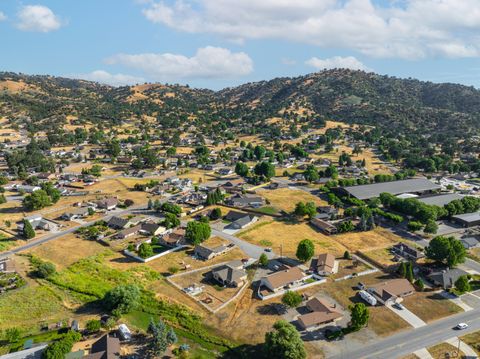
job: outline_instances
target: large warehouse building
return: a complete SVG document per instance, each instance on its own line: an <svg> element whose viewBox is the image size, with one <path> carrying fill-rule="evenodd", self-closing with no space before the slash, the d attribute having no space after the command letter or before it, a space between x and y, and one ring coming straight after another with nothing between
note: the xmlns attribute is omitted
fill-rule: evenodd
<svg viewBox="0 0 480 359"><path fill-rule="evenodd" d="M440 186L424 178L416 178L410 179L396 181L377 183L372 184L343 187L342 190L348 194L360 200L366 200L378 197L382 193L389 193L393 195L398 195L407 193L411 193L420 195L430 193L431 193L442 188Z"/></svg>
<svg viewBox="0 0 480 359"><path fill-rule="evenodd" d="M465 227L471 227L475 226L480 225L480 212L477 212L473 213L469 213L452 216L452 220L457 223Z"/></svg>

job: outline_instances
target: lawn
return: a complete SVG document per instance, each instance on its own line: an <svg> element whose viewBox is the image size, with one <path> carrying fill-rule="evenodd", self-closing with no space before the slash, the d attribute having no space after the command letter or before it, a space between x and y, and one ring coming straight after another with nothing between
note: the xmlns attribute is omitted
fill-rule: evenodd
<svg viewBox="0 0 480 359"><path fill-rule="evenodd" d="M0 234L0 252L6 251L15 246L19 244L20 242L15 239L16 238L7 237L1 233Z"/></svg>
<svg viewBox="0 0 480 359"><path fill-rule="evenodd" d="M404 298L403 305L427 323L428 322L458 313L464 311L452 302L435 293L424 291L426 292L418 292L415 294Z"/></svg>
<svg viewBox="0 0 480 359"><path fill-rule="evenodd" d="M296 203L301 201L306 202L314 202L318 206L324 206L329 204L318 197L299 189L281 188L274 190L262 190L257 192L262 196L268 201L269 205L275 208L280 211L291 212L294 210Z"/></svg>
<svg viewBox="0 0 480 359"><path fill-rule="evenodd" d="M478 331L466 335L461 337L461 340L473 348L480 357L480 331Z"/></svg>
<svg viewBox="0 0 480 359"><path fill-rule="evenodd" d="M315 246L315 253L329 252L337 256L342 256L347 248L336 240L335 237L330 237L323 234L314 229L307 222L301 222L270 221L266 222L262 222L247 230L240 233L236 236L261 246L265 244L265 241L271 242L271 247L278 253L281 245L283 251L283 255L291 256L295 256L298 243L302 240L307 238L312 240Z"/></svg>
<svg viewBox="0 0 480 359"><path fill-rule="evenodd" d="M450 344L446 343L441 343L434 346L427 348L428 352L431 354L434 359L442 359L446 358L446 353L449 353L451 358L457 357L461 358L465 358L464 353L460 351L460 355L456 356L457 351L456 347Z"/></svg>

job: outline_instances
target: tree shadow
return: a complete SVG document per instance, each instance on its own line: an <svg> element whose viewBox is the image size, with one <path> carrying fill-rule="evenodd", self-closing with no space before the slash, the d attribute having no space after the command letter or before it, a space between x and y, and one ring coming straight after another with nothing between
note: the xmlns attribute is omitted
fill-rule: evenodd
<svg viewBox="0 0 480 359"><path fill-rule="evenodd" d="M265 352L263 349L263 344L258 344L254 345L250 344L244 344L228 350L222 353L221 359L248 359L252 358L261 359L266 359L267 357Z"/></svg>

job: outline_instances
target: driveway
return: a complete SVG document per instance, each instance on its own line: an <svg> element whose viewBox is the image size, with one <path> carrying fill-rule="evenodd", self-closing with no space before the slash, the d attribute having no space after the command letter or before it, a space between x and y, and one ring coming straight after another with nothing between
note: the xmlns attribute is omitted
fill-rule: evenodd
<svg viewBox="0 0 480 359"><path fill-rule="evenodd" d="M233 243L237 246L250 257L253 258L258 259L262 253L266 254L268 258L275 258L276 254L272 252L266 252L263 247L255 245L232 235L212 228L212 235L220 237Z"/></svg>
<svg viewBox="0 0 480 359"><path fill-rule="evenodd" d="M394 307L390 303L385 306L399 316L413 327L418 328L426 325L426 323L421 319L405 307L403 308L405 309L398 309Z"/></svg>

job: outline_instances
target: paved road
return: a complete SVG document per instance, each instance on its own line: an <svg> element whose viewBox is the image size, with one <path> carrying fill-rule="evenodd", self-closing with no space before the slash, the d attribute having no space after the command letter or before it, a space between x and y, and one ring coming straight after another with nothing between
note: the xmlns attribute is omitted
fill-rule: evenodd
<svg viewBox="0 0 480 359"><path fill-rule="evenodd" d="M265 252L263 247L250 243L232 235L226 233L212 228L212 235L214 235L229 241L236 245L244 252L250 257L253 258L258 259L263 252L270 258L276 257L275 253L271 252Z"/></svg>
<svg viewBox="0 0 480 359"><path fill-rule="evenodd" d="M452 316L436 321L426 326L419 328L399 333L376 341L371 344L367 344L361 348L355 348L355 350L344 350L341 354L333 356L330 358L339 359L374 358L381 359L399 358L422 348L429 347L442 342L454 336L459 335L463 336L468 333L480 330L480 308ZM453 329L459 322L466 322L469 326L468 330L458 331Z"/></svg>
<svg viewBox="0 0 480 359"><path fill-rule="evenodd" d="M146 209L145 204L131 207L127 209L119 211L113 211L100 218L93 221L86 222L83 224L69 228L65 230L50 234L36 240L29 241L24 245L20 246L8 251L0 253L0 258L11 256L13 254L19 253L43 244L48 242L59 238L68 234L72 233L78 229L84 227L91 225L100 220L108 221L112 216L119 216L131 213L137 210L142 210Z"/></svg>

